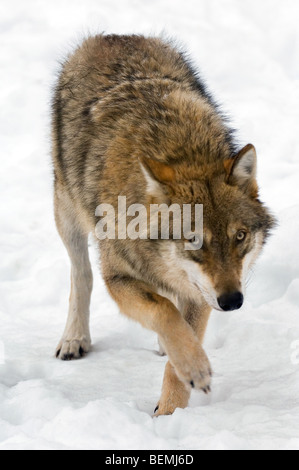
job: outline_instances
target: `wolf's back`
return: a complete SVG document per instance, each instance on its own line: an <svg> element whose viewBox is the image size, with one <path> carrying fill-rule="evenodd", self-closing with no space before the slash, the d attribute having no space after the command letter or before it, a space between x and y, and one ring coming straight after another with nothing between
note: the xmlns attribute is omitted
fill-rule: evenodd
<svg viewBox="0 0 299 470"><path fill-rule="evenodd" d="M123 114L138 108L146 112L151 102L153 110L159 108L159 102L153 102L154 97L165 92L163 87L159 90L159 81L169 81L177 87L187 87L196 91L212 104L212 101L205 88L182 53L170 43L158 38L147 38L140 36L97 35L86 40L67 59L62 67L54 94L52 106L52 117L53 155L55 179L71 186L76 186L77 181L82 181L82 175L88 165L88 158L101 169L107 146L113 137L116 122ZM90 153L93 138L96 131L91 116L92 107L97 103L102 103L105 111L105 101L110 101L104 116L105 124L101 132L101 147L95 150L98 156L97 163ZM130 85L134 85L134 97L127 91ZM145 82L155 84L145 89ZM135 92L140 87L141 93Z"/></svg>
<svg viewBox="0 0 299 470"><path fill-rule="evenodd" d="M53 99L53 154L55 181L63 184L73 198L84 202L84 206L89 212L104 199L111 200L112 188L116 186L120 194L130 182L136 194L142 178L136 159L141 155L167 162L185 159L188 165L194 163L193 159L213 159L230 154L233 147L230 131L221 117L217 108L202 82L183 53L171 43L158 38L148 38L137 36L98 35L87 39L63 64ZM215 133L219 138L215 144Z"/></svg>

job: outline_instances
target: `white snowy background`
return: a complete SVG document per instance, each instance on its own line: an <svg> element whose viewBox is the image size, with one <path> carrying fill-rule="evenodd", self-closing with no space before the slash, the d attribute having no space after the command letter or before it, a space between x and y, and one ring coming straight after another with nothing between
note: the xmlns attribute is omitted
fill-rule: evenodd
<svg viewBox="0 0 299 470"><path fill-rule="evenodd" d="M298 0L35 0L0 0L0 248L0 449L299 449L299 116L299 4ZM69 261L55 228L52 206L52 181L50 157L50 106L51 92L60 60L87 34L101 32L158 34L163 31L179 40L189 52L215 96L231 116L241 144L254 143L259 154L259 178L262 198L279 218L280 225L259 260L249 286L246 303L241 311L229 313L213 312L206 336L205 347L215 371L212 394L208 397L194 391L188 408L157 419L151 417L159 396L166 359L156 354L157 344L155 335L122 317L107 294L97 266L96 251L91 248L95 279L91 310L92 351L83 361L63 363L54 359L54 351L65 326L69 291Z"/></svg>

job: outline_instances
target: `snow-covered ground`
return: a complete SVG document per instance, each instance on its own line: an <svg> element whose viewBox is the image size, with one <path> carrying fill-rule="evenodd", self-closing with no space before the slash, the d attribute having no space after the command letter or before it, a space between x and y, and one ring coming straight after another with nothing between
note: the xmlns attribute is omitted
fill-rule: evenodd
<svg viewBox="0 0 299 470"><path fill-rule="evenodd" d="M1 251L0 274L0 449L299 449L299 138L299 2L294 0L58 0L0 0L0 182L0 241ZM78 362L59 363L53 356L65 324L69 291L69 260L55 229L52 207L52 188L50 154L49 102L58 62L85 34L103 31L119 33L167 33L183 43L202 72L211 90L231 115L242 143L253 142L259 153L259 179L262 197L279 217L280 225L261 257L251 279L246 304L241 311L230 313L213 313L206 336L205 347L215 371L212 394L208 397L194 392L187 410L178 409L173 415L152 419L151 415L159 397L166 358L156 355L157 343L155 335L122 317L106 292L97 268L96 251L91 249L96 281L92 301L92 321L93 349L89 356Z"/></svg>

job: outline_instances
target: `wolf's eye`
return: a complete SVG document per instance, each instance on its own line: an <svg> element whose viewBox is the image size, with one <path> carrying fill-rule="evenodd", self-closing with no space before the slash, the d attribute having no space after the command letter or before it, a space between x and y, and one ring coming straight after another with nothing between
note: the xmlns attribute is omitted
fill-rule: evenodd
<svg viewBox="0 0 299 470"><path fill-rule="evenodd" d="M236 236L237 241L240 242L244 241L246 237L247 233L244 231L239 231Z"/></svg>

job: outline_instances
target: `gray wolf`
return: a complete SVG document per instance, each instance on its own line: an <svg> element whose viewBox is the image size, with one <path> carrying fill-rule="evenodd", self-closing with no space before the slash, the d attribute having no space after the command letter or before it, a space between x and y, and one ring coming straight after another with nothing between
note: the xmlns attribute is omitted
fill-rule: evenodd
<svg viewBox="0 0 299 470"><path fill-rule="evenodd" d="M67 324L55 354L60 360L78 359L90 351L89 308L93 279L88 252L88 235L94 232L98 219L94 213L98 204L107 203L116 207L119 194L125 196L130 204L140 203L149 208L153 203L204 204L203 247L198 250L185 250L185 240L106 239L99 242L102 274L109 292L123 314L157 333L161 348L168 356L160 401L155 410L155 415L172 414L177 407L186 408L192 388L210 392L212 369L202 344L211 309L223 312L241 308L244 298L246 278L249 270L257 258L274 224L274 219L259 199L256 177L257 168L255 147L250 143L240 150L235 141L234 134L223 115L185 55L168 41L140 36L97 35L86 40L63 64L53 99L53 159L55 183L55 215L57 227L71 260L71 290Z"/></svg>

